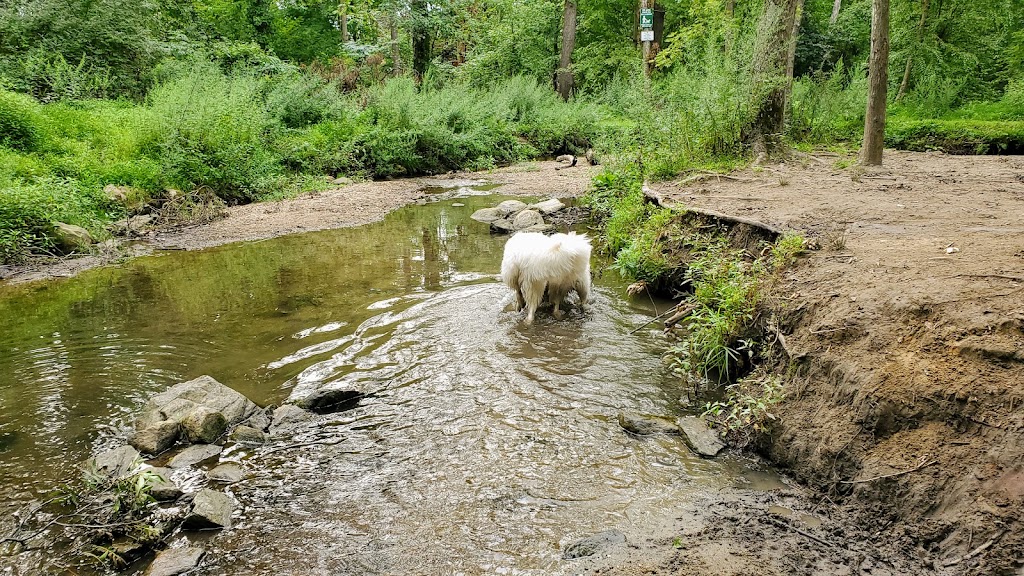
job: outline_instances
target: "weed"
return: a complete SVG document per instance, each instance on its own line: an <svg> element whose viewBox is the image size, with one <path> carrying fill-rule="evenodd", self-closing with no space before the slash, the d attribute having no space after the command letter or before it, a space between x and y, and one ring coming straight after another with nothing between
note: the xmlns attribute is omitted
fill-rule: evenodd
<svg viewBox="0 0 1024 576"><path fill-rule="evenodd" d="M775 418L772 410L784 399L784 387L779 376L760 376L742 380L727 387L729 392L725 401L709 402L704 407L703 417L714 423L722 429L724 435L735 445L742 447L749 443L754 434L764 431Z"/></svg>

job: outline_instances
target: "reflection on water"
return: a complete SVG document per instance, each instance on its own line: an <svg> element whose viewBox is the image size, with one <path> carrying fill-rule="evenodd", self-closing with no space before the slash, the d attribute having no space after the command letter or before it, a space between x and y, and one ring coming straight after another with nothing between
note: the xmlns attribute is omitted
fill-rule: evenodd
<svg viewBox="0 0 1024 576"><path fill-rule="evenodd" d="M181 380L207 373L264 405L283 401L295 389L325 383L358 388L368 394L355 409L321 418L297 439L328 439L342 442L259 456L231 447L227 457L243 461L254 477L231 488L243 510L235 529L207 536L213 573L463 574L548 574L562 569L558 550L568 541L602 529L639 530L651 516L695 491L724 484L765 482L741 460L705 461L692 457L676 438L635 439L623 434L614 420L618 410L663 414L675 410L676 388L664 380L657 337L628 334L649 315L622 299L624 285L610 273L597 281L593 305L558 322L544 315L530 328L507 309L509 295L496 280L504 238L492 236L468 214L501 198L466 197L459 208L446 201L399 210L378 224L134 260L121 268L97 270L63 282L0 288L0 447L0 518L73 473L74 464L115 439L147 396Z"/></svg>

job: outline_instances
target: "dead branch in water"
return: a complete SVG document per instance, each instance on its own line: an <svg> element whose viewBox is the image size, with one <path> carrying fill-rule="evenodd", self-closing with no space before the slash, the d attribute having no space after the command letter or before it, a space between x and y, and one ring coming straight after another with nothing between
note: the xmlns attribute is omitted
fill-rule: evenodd
<svg viewBox="0 0 1024 576"><path fill-rule="evenodd" d="M695 303L691 303L684 307L682 307L682 302L674 308L678 311L664 322L666 330L670 329L679 322L692 314L697 306Z"/></svg>
<svg viewBox="0 0 1024 576"><path fill-rule="evenodd" d="M933 460L928 462L920 464L914 468L898 472L860 480L840 481L843 484L853 484L870 482L881 479L889 478L911 473L932 465L937 463L939 460Z"/></svg>
<svg viewBox="0 0 1024 576"><path fill-rule="evenodd" d="M677 310L682 303L673 307L661 314L652 318L640 326L630 332L630 335L634 334L638 332L647 326L655 322L669 314Z"/></svg>

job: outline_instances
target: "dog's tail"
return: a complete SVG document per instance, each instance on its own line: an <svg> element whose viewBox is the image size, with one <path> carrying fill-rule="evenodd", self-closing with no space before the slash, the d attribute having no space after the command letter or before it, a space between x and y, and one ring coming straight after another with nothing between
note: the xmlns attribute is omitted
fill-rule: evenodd
<svg viewBox="0 0 1024 576"><path fill-rule="evenodd" d="M576 254L585 255L589 258L591 250L591 243L586 234L576 234L574 231L567 234L556 234L551 237L552 242L550 249L551 252L567 251Z"/></svg>

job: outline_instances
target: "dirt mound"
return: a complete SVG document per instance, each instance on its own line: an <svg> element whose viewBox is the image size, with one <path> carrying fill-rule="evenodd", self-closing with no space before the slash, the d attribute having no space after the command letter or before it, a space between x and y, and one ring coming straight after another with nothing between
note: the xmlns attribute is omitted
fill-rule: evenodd
<svg viewBox="0 0 1024 576"><path fill-rule="evenodd" d="M651 185L649 192L664 204L709 209L799 231L822 245L788 273L779 293L779 329L795 371L774 433L762 450L834 502L855 504L862 520L919 549L918 554L939 573L1010 574L1024 566L1024 330L1024 157L961 157L938 154L887 152L883 169L839 168L849 160L819 153L794 163L721 176L700 175L677 182Z"/></svg>

